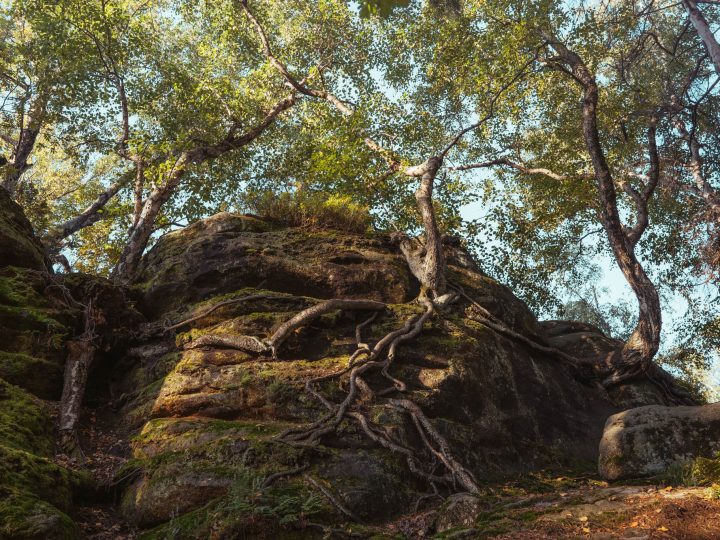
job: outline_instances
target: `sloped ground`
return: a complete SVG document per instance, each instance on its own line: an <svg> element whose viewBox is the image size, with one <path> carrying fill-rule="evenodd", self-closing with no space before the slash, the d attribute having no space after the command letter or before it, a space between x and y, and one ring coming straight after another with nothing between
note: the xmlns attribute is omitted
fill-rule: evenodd
<svg viewBox="0 0 720 540"><path fill-rule="evenodd" d="M465 495L453 496L439 508L406 517L390 525L389 530L410 538L491 538L501 540L540 540L585 538L594 540L615 539L671 539L704 540L720 538L720 502L717 491L710 488L674 488L666 484L656 485L647 484L627 486L611 485L591 477L555 476L543 472L527 475L513 482L488 486L486 492L480 497Z"/></svg>

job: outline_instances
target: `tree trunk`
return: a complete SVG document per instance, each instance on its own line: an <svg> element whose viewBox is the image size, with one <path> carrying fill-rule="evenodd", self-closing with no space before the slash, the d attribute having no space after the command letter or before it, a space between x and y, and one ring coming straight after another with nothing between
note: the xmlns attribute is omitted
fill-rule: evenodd
<svg viewBox="0 0 720 540"><path fill-rule="evenodd" d="M425 279L423 284L437 296L442 295L446 290L445 262L442 245L442 241L433 205L432 198L435 177L442 163L442 158L434 157L428 160L428 168L422 176L420 184L415 195L425 231L425 248L424 267Z"/></svg>
<svg viewBox="0 0 720 540"><path fill-rule="evenodd" d="M4 167L2 185L13 197L16 194L17 188L21 177L30 166L28 162L40 132L45 117L46 111L47 100L43 95L39 95L33 102L28 113L28 121L27 126L20 125L20 136L14 149L11 158Z"/></svg>
<svg viewBox="0 0 720 540"><path fill-rule="evenodd" d="M608 359L612 375L605 380L606 384L616 384L646 371L658 350L662 323L660 303L657 290L636 257L633 244L625 233L620 217L617 204L617 195L611 172L602 149L597 121L597 110L599 94L595 79L578 55L553 39L550 43L560 56L570 67L574 76L583 88L582 121L583 136L592 161L601 207L600 218L618 266L635 294L639 304L638 322L632 334L622 349Z"/></svg>
<svg viewBox="0 0 720 540"><path fill-rule="evenodd" d="M707 21L702 13L697 6L696 0L682 0L682 3L686 10L690 20L704 44L709 56L713 63L717 74L720 75L720 45L716 39Z"/></svg>
<svg viewBox="0 0 720 540"><path fill-rule="evenodd" d="M435 178L443 162L443 158L435 155L419 166L405 168L402 172L407 176L414 177L420 177L420 183L415 195L425 234L424 245L415 246L412 240L403 235L400 243L400 247L411 271L421 284L422 292L432 297L439 297L446 291L445 260L442 245L442 239L439 229L432 201L432 196Z"/></svg>
<svg viewBox="0 0 720 540"><path fill-rule="evenodd" d="M95 355L96 347L91 338L68 342L68 356L66 361L64 377L64 385L60 405L59 430L61 449L68 454L72 454L78 451L77 428L89 370Z"/></svg>
<svg viewBox="0 0 720 540"><path fill-rule="evenodd" d="M178 162L170 177L163 186L154 188L146 200L136 223L131 229L129 237L118 262L112 273L112 277L123 283L129 282L135 276L139 262L154 230L155 222L163 206L170 198L184 174L187 158L184 154Z"/></svg>

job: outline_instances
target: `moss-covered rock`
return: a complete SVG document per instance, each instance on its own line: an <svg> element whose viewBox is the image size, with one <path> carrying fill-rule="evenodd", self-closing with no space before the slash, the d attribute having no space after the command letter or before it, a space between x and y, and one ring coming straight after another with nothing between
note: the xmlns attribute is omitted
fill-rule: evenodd
<svg viewBox="0 0 720 540"><path fill-rule="evenodd" d="M430 487L410 470L405 458L370 441L356 424L347 420L313 448L296 448L276 440L282 430L306 426L327 412L321 403L303 389L306 380L344 370L356 346L355 329L367 315L353 312L328 314L291 334L276 359L220 347L194 347L193 341L208 335L249 335L265 338L296 313L327 297L376 298L389 304L362 333L362 340L372 344L424 310L410 301L420 288L389 237L277 228L253 218L221 214L161 238L143 260L136 290L143 310L159 325L191 321L139 345L121 363L114 377L124 397L120 421L138 431L133 441L134 467L138 475L123 497L123 512L135 522L151 529L148 538L197 538L248 535L295 538L323 536L322 529L303 527L293 497L319 497L324 501L312 520L336 526L348 520L320 494L319 485L353 514L370 523L379 523L405 513ZM541 354L475 320L476 307L465 299L427 322L418 338L399 346L391 372L407 384L406 395L418 404L449 443L455 457L478 478L488 481L547 466L570 464L593 468L605 418L618 410L617 403L593 382L551 355ZM542 324L510 290L484 275L456 242L446 243L450 280L506 326L540 343L552 343L580 355L597 354L595 349L614 345L600 331L583 326ZM357 408L397 443L416 450L422 459L432 462L410 416L389 407L384 398L371 402L362 395ZM316 388L329 401L339 403L347 391L345 379L320 382ZM390 383L377 372L365 378L375 392L386 390ZM293 473L264 488L263 480L281 471ZM647 404L663 401L656 392L636 396ZM289 526L280 525L287 505ZM203 316L210 307L223 306Z"/></svg>
<svg viewBox="0 0 720 540"><path fill-rule="evenodd" d="M48 269L49 265L42 246L38 239L34 236L32 228L19 205L12 200L7 191L3 189L0 193L0 268L6 266L13 266L33 269L42 271Z"/></svg>
<svg viewBox="0 0 720 540"><path fill-rule="evenodd" d="M54 444L52 423L43 403L27 392L0 379L0 538L24 539L59 538L79 538L79 531L66 513L71 509L73 489L85 480L75 473L55 464L51 459Z"/></svg>
<svg viewBox="0 0 720 540"><path fill-rule="evenodd" d="M599 468L602 476L609 480L664 474L670 468L698 458L709 459L700 463L707 466L720 450L720 403L693 407L689 406L679 407L647 406L628 410L608 418L600 446Z"/></svg>

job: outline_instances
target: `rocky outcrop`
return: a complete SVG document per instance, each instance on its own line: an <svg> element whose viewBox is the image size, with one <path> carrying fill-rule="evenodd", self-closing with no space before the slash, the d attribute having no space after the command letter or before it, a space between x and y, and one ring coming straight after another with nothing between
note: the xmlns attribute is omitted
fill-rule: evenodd
<svg viewBox="0 0 720 540"><path fill-rule="evenodd" d="M143 318L129 306L124 292L103 279L84 275L56 276L49 273L41 248L20 208L0 188L0 337L0 479L0 539L71 539L80 537L80 532L72 517L75 494L88 489L91 483L87 475L67 468L54 460L56 435L54 419L63 384L63 373L68 341L82 329L81 309L70 300L90 290L105 321L102 341L109 356L102 356L96 361L100 370L109 358L111 349L123 350L130 334Z"/></svg>
<svg viewBox="0 0 720 540"><path fill-rule="evenodd" d="M674 466L680 465L700 457L710 458L720 451L720 402L697 407L685 406L681 407L647 406L628 410L612 416L607 420L600 446L599 467L600 475L609 480L614 480L662 474Z"/></svg>
<svg viewBox="0 0 720 540"><path fill-rule="evenodd" d="M134 286L141 308L149 318L169 326L191 317L192 322L140 344L118 366L117 402L122 406L120 416L127 427L140 433L133 444L137 477L123 495L122 512L141 527L152 527L158 538L179 528L186 537L201 538L221 521L224 536L275 534L264 515L282 511L290 531L301 518L333 524L347 519L307 477L324 488L351 513L367 523L388 520L404 513L429 487L408 469L405 459L368 439L357 424L347 421L315 447L291 447L276 438L284 430L310 424L325 413L319 401L303 389L305 381L344 369L355 345L355 327L368 316L354 311L329 314L293 334L277 359L220 346L187 347L201 336L249 335L264 338L298 312L328 298L371 298L389 305L363 332L363 340L372 344L423 308L411 302L419 288L390 237L277 228L253 217L220 214L162 238L142 261L139 281ZM478 322L473 304L464 301L427 322L418 338L399 346L392 374L407 384L405 395L415 401L447 440L456 456L479 480L500 479L523 471L570 462L594 468L605 418L627 406L664 402L651 385L628 385L609 395L595 382L551 354L540 353ZM575 354L589 354L586 343L603 348L615 344L594 328L541 324L509 290L483 274L461 248L451 242L446 245L449 279L503 324L541 344L553 344ZM423 450L412 419L381 400L362 400L356 407L400 444ZM262 516L249 508L250 487L284 471L297 471L261 493ZM346 391L344 383L330 382L318 387L327 400L339 402ZM195 319L214 305L244 296L251 299L231 303ZM374 392L387 386L382 378L368 379ZM301 511L298 500L315 501L315 505Z"/></svg>
<svg viewBox="0 0 720 540"><path fill-rule="evenodd" d="M254 217L220 214L163 237L143 259L139 280L127 291L94 276L52 276L38 266L0 268L0 330L6 338L0 348L0 538L76 538L81 534L73 518L77 493L89 490L88 478L54 461L53 409L60 392L68 340L82 330L81 309L66 297L92 296L101 318L102 341L88 385L87 402L109 397L112 407L103 407L112 425L121 427L132 444L132 457L111 482L124 516L152 538L316 538L351 518L370 524L394 520L432 492L427 480L412 472L405 457L370 440L358 424L347 419L315 445L294 447L278 437L284 431L310 425L327 411L304 387L307 380L346 370L350 354L356 349L356 330L369 314L350 310L327 313L291 334L276 357L214 345L197 346L201 337L240 335L266 338L297 313L330 298L371 298L387 305L362 331L361 340L372 345L424 309L412 300L420 289L390 236L279 228ZM557 322L541 323L509 289L484 275L455 241L445 243L449 281L474 301L462 300L427 320L418 336L399 345L390 374L407 385L401 395L378 373L367 378L367 386L353 408L400 446L416 450L427 475L442 474L442 467L426 449L412 417L391 404L390 398L403 396L416 402L456 459L481 483L559 464L593 468L605 418L629 406L663 403L662 395L648 384L627 384L609 394L587 373L483 323L477 305L505 327L541 345L552 345L579 357L609 350L615 343L590 326ZM472 497L455 496L446 505L456 518L432 525L437 530L455 527L485 504ZM347 378L319 383L315 388L323 398L337 404L347 393ZM454 489L440 486L445 495Z"/></svg>

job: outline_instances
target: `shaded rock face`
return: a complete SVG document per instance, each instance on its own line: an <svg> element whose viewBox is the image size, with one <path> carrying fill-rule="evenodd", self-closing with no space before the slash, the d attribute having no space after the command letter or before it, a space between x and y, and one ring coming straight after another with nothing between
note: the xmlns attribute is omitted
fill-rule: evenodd
<svg viewBox="0 0 720 540"><path fill-rule="evenodd" d="M0 267L11 266L41 270L47 270L48 264L42 246L38 239L34 236L31 225L25 216L20 206L15 203L5 189L0 189Z"/></svg>
<svg viewBox="0 0 720 540"><path fill-rule="evenodd" d="M655 475L665 472L671 467L699 457L712 458L720 449L720 402L708 405L692 407L688 406L679 407L647 406L628 410L612 416L607 420L600 446L599 467L600 475L609 480L614 480Z"/></svg>
<svg viewBox="0 0 720 540"><path fill-rule="evenodd" d="M19 207L0 189L0 479L0 538L18 540L72 539L80 537L80 531L72 519L75 494L89 486L88 478L83 474L66 468L53 461L56 437L54 421L55 401L60 398L68 340L82 331L82 310L66 300L66 293L79 299L84 291L91 291L107 323L103 330L103 342L106 347L125 348L130 332L144 318L129 306L124 292L103 279L80 275L56 276L49 274L41 247ZM108 359L104 354L95 359L100 370Z"/></svg>
<svg viewBox="0 0 720 540"><path fill-rule="evenodd" d="M343 370L355 348L355 328L368 314L353 312L331 313L294 333L276 359L223 348L185 349L184 345L205 334L253 335L263 339L298 312L328 297L373 298L389 305L363 332L362 339L371 345L423 309L410 302L420 289L389 237L277 229L257 219L223 213L161 238L143 260L135 290L142 310L152 321L175 323L200 314L220 301L262 294L262 298L229 304L172 332L142 342L127 353L113 377L120 422L138 435L132 440L137 477L123 495L122 512L141 527L153 528L150 537L163 538L177 530L180 537L276 537L279 521L291 528L304 520L333 523L346 520L306 477L314 479L355 515L368 523L391 519L407 511L430 487L411 472L403 458L368 440L356 424L347 421L315 447L295 448L278 441L277 435L288 428L307 425L326 413L321 404L303 389L306 380ZM455 455L480 481L506 477L523 471L561 463L595 467L598 445L606 418L628 406L663 402L653 387L627 385L609 395L595 382L587 381L556 358L540 354L476 322L473 305L462 302L427 322L419 337L400 346L391 374L407 383L407 396L415 401L450 444ZM516 332L575 354L594 354L616 344L591 327L538 322L529 309L506 288L481 273L461 248L448 244L448 279ZM359 410L400 444L421 450L422 443L411 418L387 406L386 398L360 399ZM326 399L339 403L345 397L346 383L334 381L316 387ZM254 496L263 479L283 471L297 471ZM367 378L374 392L388 387L385 378Z"/></svg>

